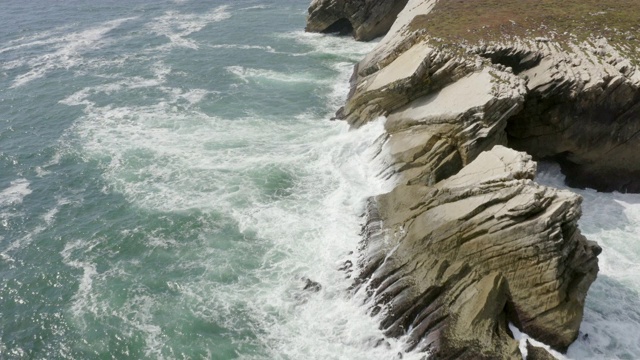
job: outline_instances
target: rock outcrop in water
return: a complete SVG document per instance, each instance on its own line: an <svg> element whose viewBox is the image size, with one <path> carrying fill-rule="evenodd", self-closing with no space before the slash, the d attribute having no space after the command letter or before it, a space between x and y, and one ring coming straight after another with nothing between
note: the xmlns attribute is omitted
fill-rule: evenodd
<svg viewBox="0 0 640 360"><path fill-rule="evenodd" d="M474 93L489 96L512 87L522 96L521 107L489 111L492 115L504 117L509 146L527 152L537 158L553 158L559 161L570 185L607 191L616 190L631 192L640 192L640 162L635 159L640 150L640 40L636 39L640 26L636 22L640 9L640 3L625 1L578 2L544 1L463 1L457 2L429 0L411 0L400 14L387 35L369 55L358 64L352 87L352 95L339 115L356 127L381 115L390 116L404 107L419 106L445 86L459 82L480 71L489 72L494 79L484 87L474 86ZM535 26L536 6L557 7L568 13L567 7L576 6L574 18L567 19L562 15L547 14L548 8L538 9L541 23L531 30L522 26ZM603 22L599 28L582 29L576 21L581 14L588 17L581 22ZM631 13L631 25L621 22L622 13ZM615 20L610 31L606 21L609 17ZM576 24L560 35L567 23ZM468 94L460 93L458 97L464 101ZM554 19L558 25L559 30L553 30ZM610 34L609 38L590 36ZM518 11L527 14L521 20Z"/></svg>
<svg viewBox="0 0 640 360"><path fill-rule="evenodd" d="M309 9L309 13L306 30L316 32L351 34L358 40L368 41L385 34L393 24L398 13L403 9L408 0L314 0Z"/></svg>
<svg viewBox="0 0 640 360"><path fill-rule="evenodd" d="M359 24L369 21L380 23L380 14L395 15L392 4L404 6L382 41L355 67L349 98L337 115L355 127L385 115L393 171L398 174L399 183L394 191L370 200L361 253L359 287L366 290L374 304L373 313L382 313L382 326L390 336L408 335L412 348L431 352L437 358L516 358L520 355L506 325L510 320L529 335L562 351L577 337L587 290L596 277L599 247L584 238L577 228L581 200L575 195L534 184L534 164L529 156L501 146L526 152L537 159L553 158L559 161L570 185L608 190L640 191L640 163L634 156L640 152L640 53L639 26L640 3L632 0L457 0L360 1L314 0L310 9L307 30L324 31L340 21L353 27L356 39L370 38L358 34Z"/></svg>

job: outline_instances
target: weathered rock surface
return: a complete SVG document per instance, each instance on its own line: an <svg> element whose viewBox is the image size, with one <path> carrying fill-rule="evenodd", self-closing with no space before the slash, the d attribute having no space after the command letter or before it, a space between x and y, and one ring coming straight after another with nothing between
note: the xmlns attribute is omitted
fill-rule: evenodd
<svg viewBox="0 0 640 360"><path fill-rule="evenodd" d="M640 83L640 42L634 37L640 27L623 9L640 13L640 3L626 0L507 0L441 1L437 0L379 1L318 0L311 3L308 30L317 31L349 23L357 34L359 25L367 21L379 22L380 8L407 3L389 28L387 34L355 68L349 98L336 115L356 128L381 116L386 117L387 144L398 185L393 191L370 200L358 265L348 267L358 279L356 288L367 293L374 314L381 314L382 326L390 337L407 335L409 348L428 352L436 359L497 359L522 357L506 325L511 321L532 337L563 352L577 337L587 291L597 275L599 247L582 236L576 225L580 214L580 198L570 192L548 188L534 183L535 165L530 156L503 146L526 152L537 158L557 158L571 185L594 187L601 190L640 191ZM532 348L538 357L549 355ZM615 21L610 29L604 19Z"/></svg>
<svg viewBox="0 0 640 360"><path fill-rule="evenodd" d="M528 341L527 342L527 360L554 360L557 359L543 348L538 347L534 346Z"/></svg>
<svg viewBox="0 0 640 360"><path fill-rule="evenodd" d="M524 150L539 158L554 157L560 162L571 186L590 187L605 191L617 190L640 193L640 162L638 156L640 147L640 71L604 40L600 39L595 45L574 46L568 51L553 44L545 44L535 51L541 59L537 65L522 71L519 75L527 80L527 94L523 110L509 119L508 131L512 147Z"/></svg>
<svg viewBox="0 0 640 360"><path fill-rule="evenodd" d="M356 127L380 116L389 116L402 107L420 102L447 86L480 71L489 71L495 79L492 83L474 87L474 94L495 95L497 90L507 97L517 97L521 105L512 109L488 109L488 116L504 117L509 146L529 153L536 158L555 158L560 162L570 185L607 191L616 190L632 192L640 192L640 163L635 155L640 152L640 72L636 64L640 56L640 47L611 44L604 38L588 38L582 41L576 39L555 41L543 37L502 39L477 43L461 43L430 37L415 22L437 22L428 16L439 8L437 0L410 0L389 32L370 54L358 64L353 78L351 97L338 115ZM468 93L460 92L457 96L464 101Z"/></svg>
<svg viewBox="0 0 640 360"><path fill-rule="evenodd" d="M312 32L339 32L343 34L351 34L358 40L368 41L383 35L387 32L394 22L398 13L403 9L406 4L407 0L314 0L309 9L306 30Z"/></svg>
<svg viewBox="0 0 640 360"><path fill-rule="evenodd" d="M540 186L532 181L536 167L530 156L497 145L490 151L484 152L457 174L434 185L400 185L391 192L371 199L362 249L360 281L375 304L374 313L383 312L382 326L389 336L409 335L409 347L430 352L434 359L480 359L519 358L517 344L508 331L508 322L512 322L531 336L563 351L577 338L587 288L595 279L598 269L596 257L601 248L582 237L577 227L581 198L573 193Z"/></svg>

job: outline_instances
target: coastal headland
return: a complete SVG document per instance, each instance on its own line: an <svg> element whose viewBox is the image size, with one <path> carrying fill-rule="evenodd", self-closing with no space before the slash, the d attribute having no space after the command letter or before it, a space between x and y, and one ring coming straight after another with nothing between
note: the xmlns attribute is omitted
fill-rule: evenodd
<svg viewBox="0 0 640 360"><path fill-rule="evenodd" d="M407 336L407 348L428 352L433 359L484 359L523 358L509 328L510 322L533 338L563 352L578 337L587 291L597 276L600 247L582 236L578 227L581 198L571 192L542 186L535 182L536 160L553 159L560 164L569 185L607 191L640 192L640 110L639 31L640 3L631 1L596 1L398 0L314 0L309 9L307 31L349 33L359 40L369 40L385 34L376 46L354 69L349 97L336 116L357 128L384 115L388 149L391 156L391 168L398 180L394 191L369 199L355 273L354 288L368 293L372 315L381 315L381 326L389 336Z"/></svg>

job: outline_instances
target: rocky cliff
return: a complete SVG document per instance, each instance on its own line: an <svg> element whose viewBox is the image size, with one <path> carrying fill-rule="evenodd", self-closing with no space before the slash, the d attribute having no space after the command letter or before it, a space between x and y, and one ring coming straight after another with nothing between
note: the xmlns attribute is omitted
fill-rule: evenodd
<svg viewBox="0 0 640 360"><path fill-rule="evenodd" d="M480 155L456 174L431 186L422 183L397 186L392 192L370 200L359 266L358 285L364 287L374 301L373 313L383 312L382 328L391 336L408 335L408 348L430 352L435 359L496 359L519 358L518 345L509 333L508 322L513 323L531 336L563 351L577 338L587 289L597 276L599 247L582 236L577 227L581 199L573 193L544 187L532 182L536 167L530 156L498 145Z"/></svg>
<svg viewBox="0 0 640 360"><path fill-rule="evenodd" d="M474 86L474 93L495 96L497 91L511 91L499 95L503 97L518 97L519 106L502 112L480 109L485 114L502 115L505 128L503 143L533 155L536 159L553 158L559 161L570 185L607 191L616 190L631 192L640 192L640 162L634 159L640 148L640 74L638 67L640 48L638 17L640 5L637 1L607 0L603 1L515 0L500 1L494 0L455 1L411 0L406 5L387 34L367 57L358 64L351 96L340 115L356 127L381 115L390 116L425 102L430 95L434 99L443 88L480 72L488 72L494 79L484 87ZM414 119L414 123L425 123L424 119ZM311 25L316 15L308 18Z"/></svg>
<svg viewBox="0 0 640 360"><path fill-rule="evenodd" d="M357 273L356 288L367 293L373 304L371 312L383 316L381 325L391 336L407 336L409 348L430 352L436 358L519 358L517 347L506 325L510 321L531 336L563 351L577 338L586 292L596 276L599 247L581 236L576 224L581 211L579 196L535 184L535 159L553 158L559 161L570 185L607 190L640 191L640 162L635 157L640 151L640 52L639 27L640 2L629 0L459 0L357 1L317 0L311 5L307 29L313 31L333 31L338 20L358 39L368 39L356 30L366 23L389 23L387 15L396 18L382 40L355 68L349 98L337 115L355 127L382 116L386 116L387 146L392 156L392 167L400 180L394 191L370 200ZM388 11L402 5L401 12Z"/></svg>
<svg viewBox="0 0 640 360"><path fill-rule="evenodd" d="M398 13L403 9L408 0L314 0L309 9L309 15L306 30L314 32L323 32L332 33L351 34L358 40L368 41L385 34L393 24Z"/></svg>

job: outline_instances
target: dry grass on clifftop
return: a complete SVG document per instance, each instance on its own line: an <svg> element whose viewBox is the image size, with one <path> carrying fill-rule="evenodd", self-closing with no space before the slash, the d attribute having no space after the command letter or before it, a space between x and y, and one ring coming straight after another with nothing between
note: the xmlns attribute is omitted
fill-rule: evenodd
<svg viewBox="0 0 640 360"><path fill-rule="evenodd" d="M410 25L412 30L424 29L425 33L434 38L438 38L448 41L452 40L466 42L473 44L482 41L496 41L517 37L543 37L558 41L569 40L584 40L593 36L597 37L602 36L613 42L638 43L640 35L640 0L440 0L430 14L417 16Z"/></svg>

